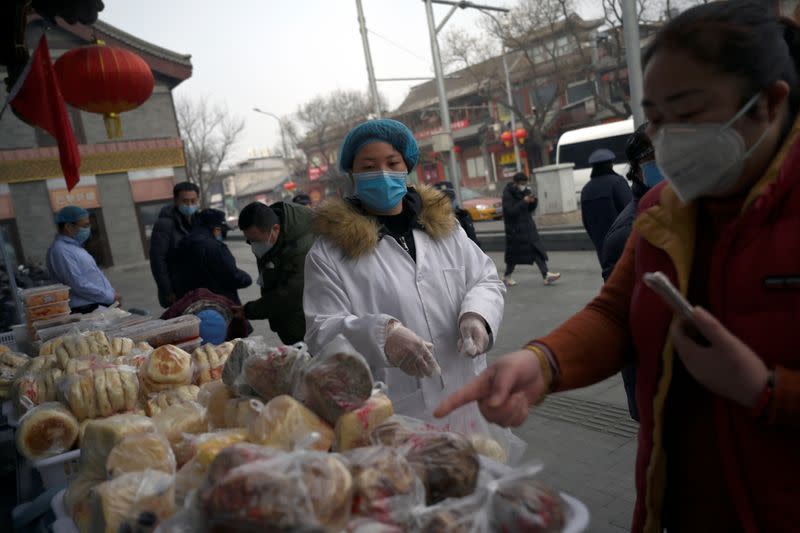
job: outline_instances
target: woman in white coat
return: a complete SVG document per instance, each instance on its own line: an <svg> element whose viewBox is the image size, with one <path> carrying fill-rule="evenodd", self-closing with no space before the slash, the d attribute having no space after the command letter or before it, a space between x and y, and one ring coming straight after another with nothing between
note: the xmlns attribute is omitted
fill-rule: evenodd
<svg viewBox="0 0 800 533"><path fill-rule="evenodd" d="M365 122L349 132L341 147L339 165L354 179L355 197L323 203L315 212L315 231L319 238L306 256L304 303L307 331L305 339L313 354L342 333L367 360L376 378L387 384L396 413L429 420L438 402L477 376L486 366L486 353L491 347L503 316L505 289L490 258L468 238L454 217L448 197L429 187L414 188L406 185L407 174L418 163L419 151L412 132L400 122L384 119ZM446 421L451 430L484 433L486 424L476 408L467 406Z"/></svg>

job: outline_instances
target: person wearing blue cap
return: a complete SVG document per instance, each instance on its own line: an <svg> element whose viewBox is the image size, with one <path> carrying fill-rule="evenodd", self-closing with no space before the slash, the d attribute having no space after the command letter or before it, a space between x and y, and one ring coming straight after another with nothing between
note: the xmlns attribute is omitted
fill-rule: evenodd
<svg viewBox="0 0 800 533"><path fill-rule="evenodd" d="M101 306L109 306L120 299L92 256L82 247L91 236L91 225L88 211L80 207L71 205L63 208L56 215L56 223L58 227L58 233L53 243L48 250L46 262L51 277L56 281L70 287L70 309L76 313L89 313Z"/></svg>
<svg viewBox="0 0 800 533"><path fill-rule="evenodd" d="M250 275L237 267L235 259L224 241L228 230L224 212L214 209L204 209L195 216L196 220L191 233L180 241L176 255L177 276L175 276L174 290L179 299L192 290L204 288L214 293L225 297L237 304L241 303L237 291L253 284Z"/></svg>
<svg viewBox="0 0 800 533"><path fill-rule="evenodd" d="M505 289L492 262L458 225L448 197L433 188L407 186L408 173L418 164L419 149L411 131L399 121L380 119L362 123L347 134L340 149L340 169L351 176L356 194L353 198L330 200L316 208L313 228L319 237L306 258L303 307L306 315L306 341L312 353L317 353L341 334L366 358L376 378L385 382L396 413L428 419L435 404L486 367L486 353L494 342L503 314ZM487 425L474 406L447 421L452 429L474 434Z"/></svg>
<svg viewBox="0 0 800 533"><path fill-rule="evenodd" d="M624 177L614 171L613 166L616 156L610 149L598 149L591 153L588 162L592 167L591 179L584 187L581 193L581 209L583 225L590 237L600 260L604 240L613 223L632 199L631 190Z"/></svg>

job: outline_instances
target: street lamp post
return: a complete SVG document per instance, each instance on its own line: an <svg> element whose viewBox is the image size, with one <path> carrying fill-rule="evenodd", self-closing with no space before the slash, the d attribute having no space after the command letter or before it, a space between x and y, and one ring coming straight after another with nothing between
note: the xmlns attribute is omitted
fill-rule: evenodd
<svg viewBox="0 0 800 533"><path fill-rule="evenodd" d="M638 20L635 0L622 0L623 27L630 94L630 104L636 128L644 122L644 112L641 104L643 97L643 83L641 63L641 49Z"/></svg>
<svg viewBox="0 0 800 533"><path fill-rule="evenodd" d="M286 142L285 134L282 120L276 115L270 112L264 111L258 108L253 108L253 111L264 115L269 116L277 120L279 125L281 135L283 151L283 155L284 159L288 159L289 155Z"/></svg>
<svg viewBox="0 0 800 533"><path fill-rule="evenodd" d="M362 39L362 43L364 51L370 90L374 108L374 113L377 119L381 117L380 100L371 54L365 19L361 0L356 0L359 26Z"/></svg>

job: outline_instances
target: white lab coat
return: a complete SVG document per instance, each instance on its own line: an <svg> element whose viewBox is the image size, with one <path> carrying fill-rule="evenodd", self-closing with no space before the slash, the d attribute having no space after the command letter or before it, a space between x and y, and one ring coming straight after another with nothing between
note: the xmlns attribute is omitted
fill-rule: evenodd
<svg viewBox="0 0 800 533"><path fill-rule="evenodd" d="M339 334L344 335L367 360L376 379L385 382L396 413L429 420L431 411L448 395L460 388L486 368L486 355L471 359L458 353L459 320L467 312L477 313L488 323L493 339L497 337L503 314L505 288L491 259L470 240L459 225L449 235L434 239L422 230L414 230L416 263L391 236L379 240L374 250L357 258L348 257L343 250L325 237L319 238L307 255L305 266L304 308L307 328L305 340L312 353L317 353ZM434 346L434 354L442 370L442 377L416 379L389 365L384 354L386 327L390 319L396 319ZM479 413L474 405L468 411L470 420L464 420L462 409L458 423L451 424L451 429L467 431L478 422Z"/></svg>

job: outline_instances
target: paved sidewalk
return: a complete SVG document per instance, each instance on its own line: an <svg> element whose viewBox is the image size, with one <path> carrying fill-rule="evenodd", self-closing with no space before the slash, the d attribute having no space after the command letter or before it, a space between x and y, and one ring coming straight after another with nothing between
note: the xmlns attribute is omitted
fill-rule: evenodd
<svg viewBox="0 0 800 533"><path fill-rule="evenodd" d="M527 422L515 431L528 444L525 459L542 461L546 465L541 477L553 486L578 498L588 506L592 515L591 533L617 533L629 530L634 498L633 468L635 459L637 426L628 417L625 395L620 376L615 376L599 384L579 391L555 395L533 410ZM529 266L519 266L514 276L519 284L508 291L504 321L491 358L520 347L530 339L545 334L583 307L603 285L595 252L552 252L550 263L551 270L562 272L562 281L553 286L544 286L537 269ZM107 275L116 289L122 294L124 307L139 307L160 315L155 289L148 263L107 270ZM229 242L239 266L256 278L254 257L244 242ZM256 334L265 335L269 342L279 342L266 323L254 322ZM239 292L244 303L258 296L257 286ZM502 254L489 254L502 270Z"/></svg>

